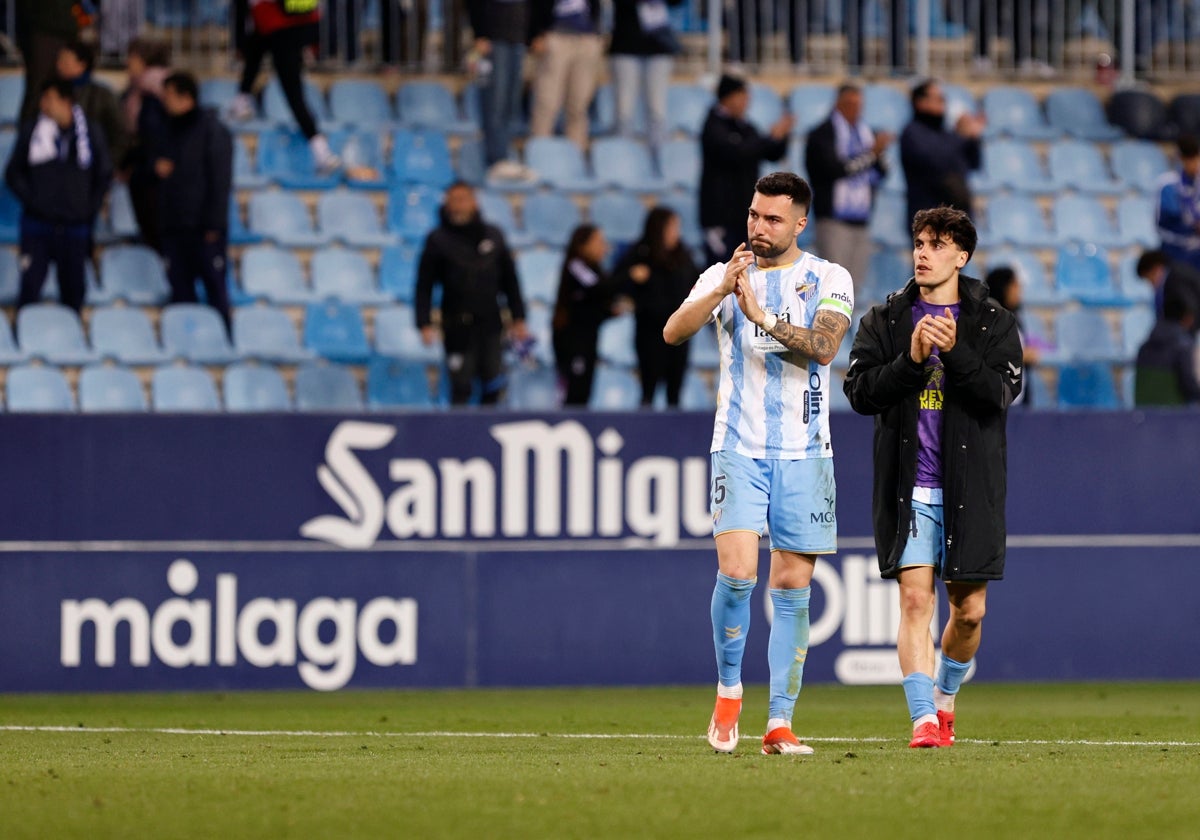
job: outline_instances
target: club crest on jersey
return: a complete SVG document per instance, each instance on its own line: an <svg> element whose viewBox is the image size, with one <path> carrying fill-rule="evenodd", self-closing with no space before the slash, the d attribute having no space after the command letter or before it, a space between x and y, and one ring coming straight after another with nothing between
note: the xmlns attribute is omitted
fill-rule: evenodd
<svg viewBox="0 0 1200 840"><path fill-rule="evenodd" d="M810 271L805 274L804 280L797 281L795 288L797 294L801 301L808 302L813 294L815 294L818 282L818 277Z"/></svg>

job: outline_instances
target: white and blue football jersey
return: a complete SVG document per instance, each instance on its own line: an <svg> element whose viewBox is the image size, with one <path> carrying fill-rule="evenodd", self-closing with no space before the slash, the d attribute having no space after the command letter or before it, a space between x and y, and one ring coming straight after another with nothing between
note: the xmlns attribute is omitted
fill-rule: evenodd
<svg viewBox="0 0 1200 840"><path fill-rule="evenodd" d="M787 348L747 319L731 293L714 310L721 359L718 398L711 452L732 451L756 459L800 459L833 457L828 423L830 368ZM766 270L753 266L747 270L761 308L798 327L811 328L817 312L824 309L852 318L854 293L851 277L844 268L804 251L795 263ZM688 296L689 302L708 294L723 281L726 263L716 263L703 273Z"/></svg>

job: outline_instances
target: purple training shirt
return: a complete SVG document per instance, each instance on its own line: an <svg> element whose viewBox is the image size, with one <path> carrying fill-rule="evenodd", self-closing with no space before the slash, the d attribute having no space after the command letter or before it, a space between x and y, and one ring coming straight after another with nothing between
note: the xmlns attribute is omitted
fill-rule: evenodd
<svg viewBox="0 0 1200 840"><path fill-rule="evenodd" d="M943 486L942 444L944 384L944 366L939 356L938 348L934 346L932 353L925 363L925 388L919 393L918 446L915 485L920 487L939 488ZM932 305L918 299L913 305L912 314L914 326L925 315L944 316L946 305ZM959 304L948 306L957 321L959 313Z"/></svg>

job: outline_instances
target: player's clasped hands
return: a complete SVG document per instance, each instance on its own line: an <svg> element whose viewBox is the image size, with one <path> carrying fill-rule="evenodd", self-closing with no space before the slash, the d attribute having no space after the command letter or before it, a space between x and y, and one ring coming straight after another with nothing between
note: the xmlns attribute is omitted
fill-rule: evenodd
<svg viewBox="0 0 1200 840"><path fill-rule="evenodd" d="M745 276L745 272L755 259L754 254L746 247L746 243L742 242L726 264L722 288L724 294L734 293L736 289L738 278Z"/></svg>
<svg viewBox="0 0 1200 840"><path fill-rule="evenodd" d="M914 362L923 363L927 360L936 346L940 352L947 352L955 346L957 335L957 324L950 309L946 308L943 315L924 315L914 327L912 341L910 347L910 356Z"/></svg>

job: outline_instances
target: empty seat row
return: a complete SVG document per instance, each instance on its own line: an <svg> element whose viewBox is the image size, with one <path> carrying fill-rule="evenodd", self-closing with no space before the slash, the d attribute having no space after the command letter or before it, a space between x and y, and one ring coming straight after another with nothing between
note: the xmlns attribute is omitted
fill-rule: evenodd
<svg viewBox="0 0 1200 840"><path fill-rule="evenodd" d="M1154 191L1158 180L1171 167L1160 146L1141 140L1126 140L1113 144L1108 159L1096 143L1078 139L1057 140L1049 144L1045 162L1033 144L1019 139L997 139L985 143L983 150L983 170L972 176L973 187L983 192L1006 188L1035 193L1055 193L1067 188L1090 194L1114 195L1126 192L1150 193Z"/></svg>

